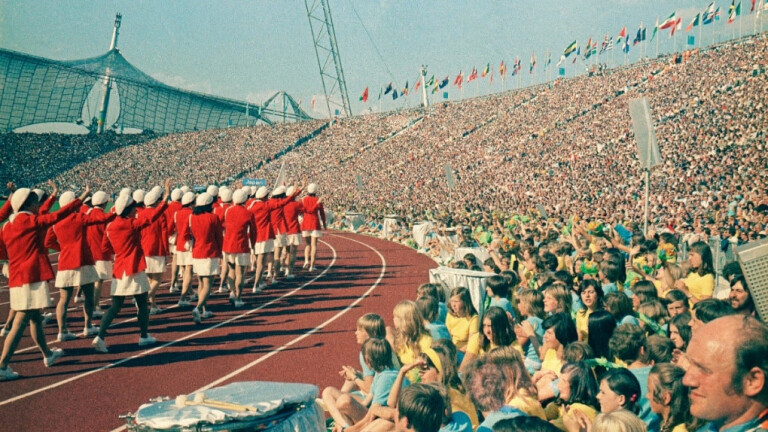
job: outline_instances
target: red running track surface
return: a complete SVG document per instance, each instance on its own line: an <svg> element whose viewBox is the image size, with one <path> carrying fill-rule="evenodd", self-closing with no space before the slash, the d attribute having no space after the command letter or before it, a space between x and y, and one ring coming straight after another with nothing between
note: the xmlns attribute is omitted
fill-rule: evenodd
<svg viewBox="0 0 768 432"><path fill-rule="evenodd" d="M215 316L199 325L192 323L191 307L175 308L178 294L168 294L167 283L159 290L158 301L164 312L150 318L150 332L160 343L149 347L139 347L134 307L127 302L110 330L106 340L110 350L109 354L97 354L91 347L91 338L52 344L63 348L66 353L52 368L44 368L41 355L26 333L10 366L23 376L20 380L0 383L0 428L5 431L103 431L119 428L125 424L118 416L135 410L150 398L186 394L235 382L253 380L312 383L321 388L330 385L339 386L342 381L337 372L342 364L358 367L358 350L353 333L357 318L367 312L379 313L391 326L393 308L401 299L414 299L417 286L428 281L428 270L436 266L432 260L406 247L374 238L344 233L327 233L319 247L317 272L311 274L300 271L294 281L284 281L260 294L245 294L246 308L235 309L226 301L226 294L214 294L208 303ZM74 309L69 315L70 331L82 331L82 311ZM5 288L0 298L0 314L4 320L8 311L8 292ZM45 328L48 341L56 338L55 322Z"/></svg>

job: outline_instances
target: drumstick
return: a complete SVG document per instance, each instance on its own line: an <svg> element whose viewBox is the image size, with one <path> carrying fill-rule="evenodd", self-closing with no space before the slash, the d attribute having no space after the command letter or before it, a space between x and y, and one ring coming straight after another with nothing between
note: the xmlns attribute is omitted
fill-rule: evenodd
<svg viewBox="0 0 768 432"><path fill-rule="evenodd" d="M196 406L194 405L207 406L213 408L243 412L250 411L257 411L255 407L221 401L218 401L204 398L204 394L200 393L195 395L195 399L190 401L186 395L181 395L176 398L175 403L176 407L181 408L185 406Z"/></svg>

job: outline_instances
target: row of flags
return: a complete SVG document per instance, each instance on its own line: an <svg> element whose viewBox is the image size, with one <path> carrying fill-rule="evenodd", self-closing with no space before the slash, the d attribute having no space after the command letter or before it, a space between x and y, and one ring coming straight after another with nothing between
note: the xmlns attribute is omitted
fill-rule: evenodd
<svg viewBox="0 0 768 432"><path fill-rule="evenodd" d="M624 26L615 38L606 33L601 43L591 38L582 46L575 40L564 49L557 66L561 65L567 58L574 54L573 63L580 58L588 59L596 55L600 55L616 47L626 54L631 47L647 40L647 30L641 22L630 44L630 34ZM720 8L715 6L714 0L703 11L696 14L685 29L687 33L699 25L707 25L720 19ZM491 84L493 80L493 71L489 62L479 73L475 66L466 78L462 70L453 80L453 85L460 89L465 83L469 83L479 78L488 78ZM660 23L657 21L651 36L651 41L655 38L659 30L670 30L670 37L675 35L676 31L682 30L682 19L675 11ZM384 89L380 88L378 99L391 94L393 100L416 91L421 86L421 81L418 77L412 89L409 89L409 81L400 91L391 81ZM448 85L451 77L447 76L441 80L433 76L425 82L425 87L434 94ZM732 0L729 10L727 24L733 23L736 17L741 15L741 0L737 3ZM749 0L751 4L750 13L762 10L768 11L768 0ZM518 75L522 69L521 61L518 56L514 61L510 70L512 76ZM509 70L503 59L498 69L499 76L504 80ZM537 64L536 54L532 52L529 64L529 73L532 74ZM367 86L358 100L368 103L369 97L369 89ZM545 55L544 70L548 68L551 63L551 54L547 51ZM756 5L758 1L763 5Z"/></svg>

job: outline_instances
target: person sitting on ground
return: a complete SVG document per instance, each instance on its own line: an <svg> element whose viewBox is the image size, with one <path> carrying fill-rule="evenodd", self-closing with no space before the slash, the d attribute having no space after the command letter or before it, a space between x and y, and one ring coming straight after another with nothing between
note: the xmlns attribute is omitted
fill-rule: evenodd
<svg viewBox="0 0 768 432"><path fill-rule="evenodd" d="M437 432L441 427L445 409L446 408L442 397L439 391L435 387L424 384L416 384L404 389L401 393L399 399L395 424L397 432Z"/></svg>

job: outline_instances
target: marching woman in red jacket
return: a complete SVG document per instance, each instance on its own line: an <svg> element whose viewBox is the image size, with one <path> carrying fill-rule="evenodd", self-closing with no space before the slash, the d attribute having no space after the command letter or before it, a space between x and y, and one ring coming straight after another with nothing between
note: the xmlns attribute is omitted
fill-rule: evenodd
<svg viewBox="0 0 768 432"><path fill-rule="evenodd" d="M232 198L233 192L225 186L224 186L219 189L218 193L219 203L214 203L213 210L214 214L219 218L223 225L225 211L232 205ZM218 289L218 293L222 293L226 291L225 284L228 280L229 276L229 267L227 264L227 254L222 251L222 259L220 263L221 272L219 276L220 281L220 285Z"/></svg>
<svg viewBox="0 0 768 432"><path fill-rule="evenodd" d="M182 284L181 293L178 306L189 306L188 295L192 278L192 269L191 238L189 232L189 219L192 214L192 208L195 202L195 192L188 191L182 196L181 201L182 208L177 211L174 215L174 223L176 235L176 242L174 247L176 260L176 264L182 274Z"/></svg>
<svg viewBox="0 0 768 432"><path fill-rule="evenodd" d="M250 262L250 239L255 236L256 228L253 216L243 205L247 198L247 193L242 189L238 189L232 196L233 205L227 208L224 214L223 220L224 238L223 249L229 269L228 274L228 284L231 290L230 299L236 308L245 306L241 298L244 273Z"/></svg>
<svg viewBox="0 0 768 432"><path fill-rule="evenodd" d="M94 265L99 277L99 279L94 283L93 296L93 317L96 318L103 316L100 305L101 297L101 288L104 281L111 279L112 272L113 252L110 246L104 247L103 237L106 224L89 225L86 230L86 239L88 243L90 251L95 263ZM92 196L89 204L90 208L84 212L89 215L96 215L100 217L106 216L105 207L109 200L105 191L97 191Z"/></svg>
<svg viewBox="0 0 768 432"><path fill-rule="evenodd" d="M192 312L194 321L199 324L202 318L208 318L213 315L207 308L207 301L214 276L219 273L219 261L222 255L222 225L218 217L212 213L214 200L213 196L206 192L197 197L195 207L189 221L190 232L193 239L192 255L194 272L198 275L201 283L198 292L198 303Z"/></svg>
<svg viewBox="0 0 768 432"><path fill-rule="evenodd" d="M161 217L142 229L141 232L141 244L147 267L145 271L149 280L150 285L150 289L148 293L148 300L150 308L150 316L159 313L160 309L156 306L155 297L156 291L162 281L162 277L166 266L166 257L169 253L168 237L165 217ZM154 189L144 195L143 199L144 207L137 207L137 217L140 219L149 217L155 210L161 197L160 191Z"/></svg>
<svg viewBox="0 0 768 432"><path fill-rule="evenodd" d="M105 224L113 219L114 215L74 212L55 224L46 234L46 247L60 251L55 286L61 290L56 312L59 330L57 340L61 342L74 339L78 337L69 331L67 325L67 312L74 290L79 287L84 296L83 306L85 319L83 337L94 336L98 330L92 326L92 314L94 306L93 287L99 276L95 268L95 263L86 239L88 226ZM64 207L75 199L74 193L69 191L62 194L59 200L60 207Z"/></svg>
<svg viewBox="0 0 768 432"><path fill-rule="evenodd" d="M303 210L302 204L293 198L283 209L283 215L286 223L287 229L285 245L287 252L285 267L285 275L287 279L294 279L293 271L296 257L297 249L301 244L301 232L300 228L299 215ZM286 191L286 195L293 196L295 189L292 185Z"/></svg>
<svg viewBox="0 0 768 432"><path fill-rule="evenodd" d="M303 218L301 226L302 235L307 241L304 253L305 260L304 264L304 268L309 268L309 271L314 271L317 249L317 240L322 234L321 229L325 229L326 221L322 200L319 200L316 195L317 189L317 185L314 182L307 187L308 196L304 197L302 201L302 206L304 210Z"/></svg>
<svg viewBox="0 0 768 432"><path fill-rule="evenodd" d="M48 306L50 301L47 281L54 278L52 267L48 259L47 250L40 246L44 244L44 234L47 228L79 209L82 199L86 197L90 189L86 186L85 190L79 199L74 200L55 213L39 215L35 213L38 207L38 197L26 187L15 191L10 199L14 213L7 224L3 225L0 235L7 250L9 261L10 308L16 312L13 325L5 341L0 359L0 381L18 378L18 374L12 371L8 365L28 323L31 325L31 336L43 354L45 366L51 366L64 352L60 349L48 349L43 330L41 309Z"/></svg>
<svg viewBox="0 0 768 432"><path fill-rule="evenodd" d="M167 207L165 214L166 224L168 231L169 250L172 258L171 269L171 278L169 291L172 293L178 292L178 271L175 247L176 241L175 216L176 212L182 208L181 201L183 193L178 187L171 192L171 200Z"/></svg>
<svg viewBox="0 0 768 432"><path fill-rule="evenodd" d="M150 213L141 218L136 218L136 205L130 195L122 195L116 200L114 208L117 218L107 225L104 241L110 244L115 253L115 259L113 267L113 280L111 285L112 305L102 319L98 334L91 343L97 351L104 353L108 352L107 346L104 339L110 324L120 311L125 297L133 296L136 301L140 331L139 346L154 344L157 340L148 334L148 326L149 312L147 299L149 288L149 281L144 270L146 266L145 257L141 247L140 230L149 225L162 216L167 206L166 202L170 188L170 178L165 182L165 191L161 204Z"/></svg>

